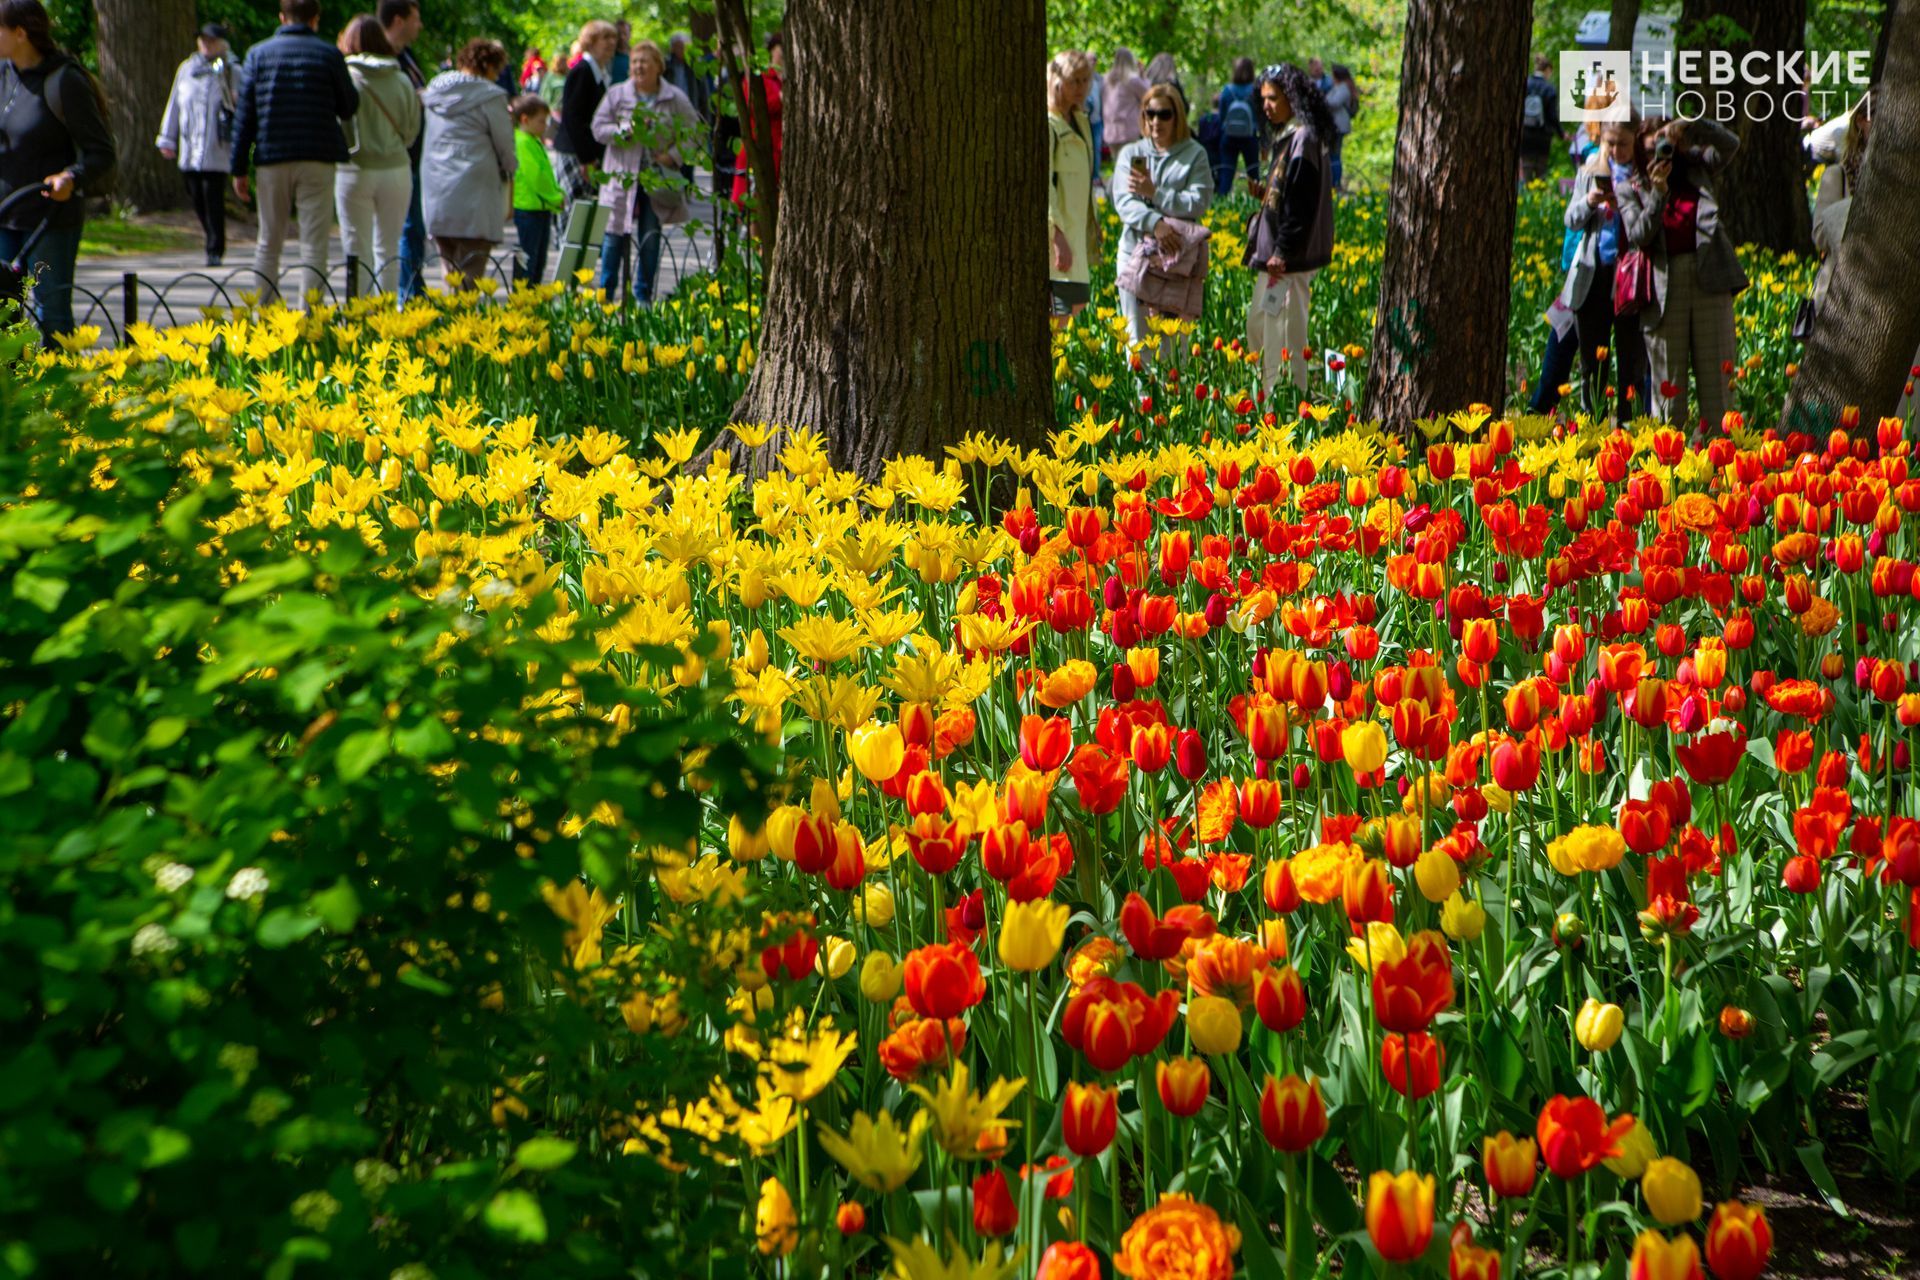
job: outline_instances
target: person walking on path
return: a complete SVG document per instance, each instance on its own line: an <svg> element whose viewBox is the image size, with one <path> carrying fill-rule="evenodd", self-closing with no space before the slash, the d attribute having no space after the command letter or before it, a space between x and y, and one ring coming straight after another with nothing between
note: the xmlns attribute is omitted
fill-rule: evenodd
<svg viewBox="0 0 1920 1280"><path fill-rule="evenodd" d="M361 100L361 108L348 127L350 160L336 171L335 196L346 256L355 260L360 278L353 282L356 288L370 284L376 292L393 293L397 284L402 234L413 190L409 151L422 132L422 105L375 16L363 14L349 21L337 41Z"/></svg>
<svg viewBox="0 0 1920 1280"><path fill-rule="evenodd" d="M349 158L341 122L355 117L360 99L341 52L319 35L320 0L280 0L281 25L276 34L249 50L239 90L233 147L234 190L243 202L249 198L248 166L257 170L259 230L253 265L266 297L277 296L282 248L297 211L304 276L296 296L327 281L333 224L335 167Z"/></svg>
<svg viewBox="0 0 1920 1280"><path fill-rule="evenodd" d="M1104 79L1103 108L1105 127L1103 142L1116 155L1121 148L1141 138L1139 118L1140 105L1148 86L1136 57L1130 49L1122 47L1115 49L1111 66ZM1125 181L1123 174L1114 182L1116 187Z"/></svg>
<svg viewBox="0 0 1920 1280"><path fill-rule="evenodd" d="M1051 272L1049 278L1056 324L1078 314L1090 300L1092 266L1099 242L1099 227L1093 192L1092 133L1083 105L1093 77L1091 58L1085 52L1070 50L1056 54L1047 67L1047 121L1049 141L1048 221Z"/></svg>
<svg viewBox="0 0 1920 1280"><path fill-rule="evenodd" d="M611 296L626 265L629 247L637 241L637 258L631 296L642 306L650 306L660 259L662 228L688 220L687 190L678 174L682 155L691 150L700 134L700 120L687 96L663 78L665 58L656 43L642 39L631 51L631 79L613 86L602 101L592 122L593 135L606 146L604 168L608 178L599 191L599 203L610 211L600 260L598 286Z"/></svg>
<svg viewBox="0 0 1920 1280"><path fill-rule="evenodd" d="M408 152L411 191L406 218L401 235L399 257L399 300L403 306L423 292L426 239L421 197L420 167L424 140L423 135L416 137ZM401 70L417 96L426 88L427 76L411 49L424 26L418 0L380 0L377 14Z"/></svg>
<svg viewBox="0 0 1920 1280"><path fill-rule="evenodd" d="M427 228L449 273L458 273L463 287L485 275L494 246L503 242L509 186L517 168L517 153L507 96L495 81L507 58L503 45L478 37L461 48L453 69L433 79L422 98L426 117L423 202Z"/></svg>
<svg viewBox="0 0 1920 1280"><path fill-rule="evenodd" d="M1635 151L1636 180L1616 192L1628 243L1643 250L1653 266L1653 298L1640 313L1646 339L1654 404L1664 422L1688 424L1688 372L1697 385L1702 424L1707 432L1718 432L1723 425L1732 366L1738 359L1733 300L1749 283L1720 215L1719 200L1710 184L1739 144L1738 136L1709 118L1687 121L1654 119L1642 124Z"/></svg>
<svg viewBox="0 0 1920 1280"><path fill-rule="evenodd" d="M173 81L155 145L165 158L176 161L203 233L206 266L222 266L226 244L226 189L231 175L231 139L239 86L239 71L229 56L228 30L218 23L208 23L199 30L196 51L180 64Z"/></svg>
<svg viewBox="0 0 1920 1280"><path fill-rule="evenodd" d="M619 36L612 23L595 19L584 24L578 37L582 55L567 73L562 93L559 126L554 143L556 177L570 201L593 197L597 189L588 174L602 163L606 147L593 136L592 125L595 115L610 86L610 68Z"/></svg>
<svg viewBox="0 0 1920 1280"><path fill-rule="evenodd" d="M1170 218L1197 224L1212 201L1215 185L1205 148L1192 137L1184 99L1170 84L1156 84L1147 90L1136 114L1136 129L1143 135L1115 153L1112 202L1123 229L1115 258L1116 267L1123 267L1134 258L1138 244L1151 235L1169 255L1180 251L1179 238ZM1138 344L1151 338L1150 315L1136 294L1122 288L1119 294L1120 311L1127 321L1131 341Z"/></svg>
<svg viewBox="0 0 1920 1280"><path fill-rule="evenodd" d="M687 56L691 38L686 32L675 32L669 39L664 79L688 98L703 131L710 129L712 84L710 77L702 70L690 63ZM681 147L682 162L681 173L688 184L693 184L695 173L692 147Z"/></svg>
<svg viewBox="0 0 1920 1280"><path fill-rule="evenodd" d="M1249 183L1259 179L1261 129L1254 63L1251 58L1242 56L1233 63L1230 82L1219 91L1216 103L1221 122L1221 163L1217 177L1217 195L1228 195L1239 170L1243 164Z"/></svg>
<svg viewBox="0 0 1920 1280"><path fill-rule="evenodd" d="M550 108L539 95L528 93L511 102L517 165L514 176L513 203L516 234L521 252L515 263L514 280L543 283L553 218L565 205L565 196L556 180L543 140L550 118Z"/></svg>
<svg viewBox="0 0 1920 1280"><path fill-rule="evenodd" d="M34 278L34 296L43 343L74 330L72 295L75 266L84 223L84 198L109 191L117 162L116 145L105 119L104 101L90 73L54 43L49 15L39 0L0 0L0 141L0 199L45 182L49 191L13 207L0 227L0 259L13 260L44 222L28 266Z"/></svg>
<svg viewBox="0 0 1920 1280"><path fill-rule="evenodd" d="M1267 68L1259 83L1263 109L1269 124L1279 132L1266 178L1253 192L1261 203L1249 227L1243 264L1255 272L1247 323L1248 345L1261 353L1262 387L1270 394L1280 379L1284 364L1289 380L1303 393L1307 388L1307 349L1312 280L1331 259L1334 233L1329 152L1334 127L1322 93L1297 66L1283 64Z"/></svg>
<svg viewBox="0 0 1920 1280"><path fill-rule="evenodd" d="M1555 143L1565 139L1566 133L1560 119L1556 87L1549 75L1552 63L1543 55L1536 58L1534 73L1527 78L1523 91L1519 156L1520 182L1522 186L1545 177L1550 167Z"/></svg>
<svg viewBox="0 0 1920 1280"><path fill-rule="evenodd" d="M1324 94L1333 123L1334 135L1330 151L1331 178L1335 194L1344 194L1343 150L1346 139L1353 129L1353 119L1359 108L1359 88L1349 67L1337 63L1332 65L1329 85Z"/></svg>

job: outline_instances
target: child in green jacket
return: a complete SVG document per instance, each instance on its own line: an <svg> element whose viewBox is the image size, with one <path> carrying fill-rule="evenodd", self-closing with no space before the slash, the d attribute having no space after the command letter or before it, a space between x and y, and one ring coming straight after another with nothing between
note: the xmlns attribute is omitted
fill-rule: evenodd
<svg viewBox="0 0 1920 1280"><path fill-rule="evenodd" d="M518 97L511 105L518 165L513 182L513 216L521 253L516 259L513 279L539 285L544 277L554 215L564 207L564 198L543 143L550 112L548 105L535 94Z"/></svg>

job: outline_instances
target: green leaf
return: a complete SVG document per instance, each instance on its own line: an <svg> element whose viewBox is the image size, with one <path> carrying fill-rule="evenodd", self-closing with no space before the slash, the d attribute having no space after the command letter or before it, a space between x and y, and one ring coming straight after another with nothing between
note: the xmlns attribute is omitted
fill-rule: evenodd
<svg viewBox="0 0 1920 1280"><path fill-rule="evenodd" d="M397 976L399 981L404 984L437 996L450 996L453 992L453 988L445 982L421 971L417 966L407 965L399 970Z"/></svg>
<svg viewBox="0 0 1920 1280"><path fill-rule="evenodd" d="M14 597L49 613L57 609L67 590L68 584L65 580L42 576L22 569L14 578Z"/></svg>
<svg viewBox="0 0 1920 1280"><path fill-rule="evenodd" d="M361 902L352 884L343 876L332 886L315 894L310 902L311 909L333 932L342 933L350 931L357 922L362 910Z"/></svg>
<svg viewBox="0 0 1920 1280"><path fill-rule="evenodd" d="M319 916L307 913L290 906L281 906L268 911L261 919L256 932L257 939L263 947L276 950L285 948L313 933L323 923Z"/></svg>
<svg viewBox="0 0 1920 1280"><path fill-rule="evenodd" d="M530 1192L520 1189L505 1189L495 1194L485 1209L484 1220L487 1226L498 1234L520 1243L539 1244L547 1240L547 1224L538 1199Z"/></svg>
<svg viewBox="0 0 1920 1280"><path fill-rule="evenodd" d="M385 728L358 731L348 736L341 745L336 755L336 761L341 781L349 783L358 781L388 755L391 747L391 736Z"/></svg>
<svg viewBox="0 0 1920 1280"><path fill-rule="evenodd" d="M116 703L108 705L95 712L82 739L82 744L90 754L111 764L125 758L134 743L132 717L127 710Z"/></svg>
<svg viewBox="0 0 1920 1280"><path fill-rule="evenodd" d="M1817 1140L1795 1148L1795 1152L1808 1176L1834 1213L1843 1217L1851 1215L1841 1196L1837 1184L1824 1159L1824 1145Z"/></svg>
<svg viewBox="0 0 1920 1280"><path fill-rule="evenodd" d="M169 716L157 719L150 723L142 739L142 745L148 748L164 750L178 742L185 734L189 726L185 717Z"/></svg>
<svg viewBox="0 0 1920 1280"><path fill-rule="evenodd" d="M304 561L295 559L253 567L246 578L223 594L222 603L235 604L253 600L290 585L311 580L312 567Z"/></svg>
<svg viewBox="0 0 1920 1280"><path fill-rule="evenodd" d="M131 1206L139 1191L138 1179L122 1165L109 1161L104 1161L94 1165L86 1176L85 1183L88 1192L100 1206L115 1214L121 1213Z"/></svg>
<svg viewBox="0 0 1920 1280"><path fill-rule="evenodd" d="M524 1169L539 1172L549 1171L565 1165L577 1152L578 1144L574 1141L549 1135L541 1135L529 1139L519 1145L515 1153L515 1161Z"/></svg>
<svg viewBox="0 0 1920 1280"><path fill-rule="evenodd" d="M145 1168L153 1168L172 1163L185 1157L192 1149L191 1139L179 1130L162 1126L156 1126L147 1131L147 1150L141 1165Z"/></svg>

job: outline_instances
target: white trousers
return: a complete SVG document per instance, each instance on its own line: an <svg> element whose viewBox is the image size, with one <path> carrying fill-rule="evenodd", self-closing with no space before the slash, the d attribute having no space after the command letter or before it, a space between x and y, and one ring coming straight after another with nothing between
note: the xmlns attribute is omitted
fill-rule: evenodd
<svg viewBox="0 0 1920 1280"><path fill-rule="evenodd" d="M327 281L334 212L334 163L301 161L259 166L254 173L259 217L259 234L253 259L263 302L278 296L281 252L292 221L297 216L303 268L290 295L296 306L308 289L321 287Z"/></svg>
<svg viewBox="0 0 1920 1280"><path fill-rule="evenodd" d="M402 232L412 194L412 176L408 166L366 170L344 165L336 171L334 193L346 256L357 260L356 285L360 292L395 292Z"/></svg>
<svg viewBox="0 0 1920 1280"><path fill-rule="evenodd" d="M1301 391L1307 390L1307 359L1303 352L1308 343L1308 324L1312 282L1318 270L1283 275L1276 284L1269 284L1267 272L1257 270L1247 318L1248 347L1261 353L1262 387L1270 393L1281 377L1283 360L1289 380Z"/></svg>

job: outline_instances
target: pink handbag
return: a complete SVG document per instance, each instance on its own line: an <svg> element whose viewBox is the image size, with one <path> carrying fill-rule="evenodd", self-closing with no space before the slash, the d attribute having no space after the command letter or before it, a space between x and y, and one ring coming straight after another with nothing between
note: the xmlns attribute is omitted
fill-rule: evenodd
<svg viewBox="0 0 1920 1280"><path fill-rule="evenodd" d="M1656 304L1653 265L1643 250L1630 249L1618 258L1613 285L1613 303L1616 316L1634 316Z"/></svg>

